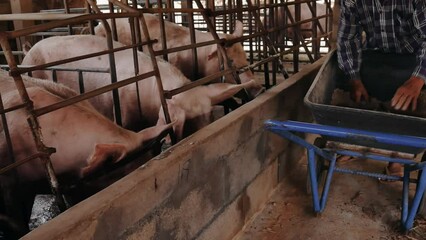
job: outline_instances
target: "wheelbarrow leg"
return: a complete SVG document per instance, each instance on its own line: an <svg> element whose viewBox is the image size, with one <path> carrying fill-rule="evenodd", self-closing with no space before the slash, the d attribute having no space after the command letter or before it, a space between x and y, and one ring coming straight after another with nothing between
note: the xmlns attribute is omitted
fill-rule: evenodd
<svg viewBox="0 0 426 240"><path fill-rule="evenodd" d="M329 168L327 172L326 180L323 188L321 192L319 192L319 185L317 175L315 157L315 150L312 148L308 150L308 169L309 169L308 173L310 180L311 185L312 199L315 213L321 213L325 209L332 177L334 171L336 159L336 154L332 155L331 159L327 159L330 161Z"/></svg>
<svg viewBox="0 0 426 240"><path fill-rule="evenodd" d="M321 211L320 206L318 190L318 185L316 168L315 159L315 152L313 148L309 148L311 149L308 149L308 167L309 171L308 172L310 179L311 184L312 198L314 210L317 214Z"/></svg>
<svg viewBox="0 0 426 240"><path fill-rule="evenodd" d="M404 230L407 231L411 229L413 225L415 216L416 216L420 203L426 188L426 173L425 168L423 168L414 197L414 198L412 202L411 207L408 212L408 216L404 219L402 219L403 227ZM405 178L407 174L409 178L409 173L404 172L404 181L405 183ZM408 208L408 199L407 201L407 210ZM408 186L406 191L408 192ZM405 200L405 195L404 197L404 202ZM405 184L404 183L404 188L405 188Z"/></svg>
<svg viewBox="0 0 426 240"><path fill-rule="evenodd" d="M329 169L327 173L326 181L325 184L322 195L321 204L321 210L322 212L325 208L325 207L327 200L331 182L335 167L336 161L336 154L333 154L333 158L330 160Z"/></svg>
<svg viewBox="0 0 426 240"><path fill-rule="evenodd" d="M405 167L404 165L403 185L402 194L402 202L401 219L401 223L405 231L406 228L407 227L405 227L408 215L409 203L409 180L410 172L406 165Z"/></svg>

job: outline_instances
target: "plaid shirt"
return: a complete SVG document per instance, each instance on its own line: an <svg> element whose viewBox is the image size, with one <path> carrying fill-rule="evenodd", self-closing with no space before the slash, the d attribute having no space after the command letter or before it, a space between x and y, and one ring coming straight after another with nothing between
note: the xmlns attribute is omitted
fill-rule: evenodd
<svg viewBox="0 0 426 240"><path fill-rule="evenodd" d="M422 77L426 82L426 0L341 0L341 15L337 41L338 43L337 50L339 67L353 79L360 79L361 48L376 49L383 52L400 53L412 53L417 55L418 64L411 76ZM362 30L366 32L366 46L362 46L361 37Z"/></svg>

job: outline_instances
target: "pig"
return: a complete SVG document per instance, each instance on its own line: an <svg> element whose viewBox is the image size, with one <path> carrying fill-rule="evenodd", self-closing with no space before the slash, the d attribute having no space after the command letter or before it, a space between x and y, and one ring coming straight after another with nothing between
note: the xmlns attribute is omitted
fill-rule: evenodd
<svg viewBox="0 0 426 240"><path fill-rule="evenodd" d="M167 101L171 117L176 123L174 127L178 140L183 139L184 121L188 119L201 118L206 119L210 112L212 106L232 96L245 87L250 87L257 83L253 80L242 84L217 83L204 86L199 86L174 96ZM127 85L119 89L122 119L124 128L136 130L142 127L164 124L165 122L162 112L157 83L154 76L141 81L137 84ZM106 38L98 36L86 35L76 35L47 38L37 43L29 50L22 63L24 65L36 65L95 52L107 50ZM191 82L176 67L157 57L158 65L164 90L169 90L184 86ZM133 54L132 49L116 52L115 56L118 81L134 76L133 61ZM82 60L62 65L67 67L78 68L107 68L109 63L107 54L98 57ZM85 89L89 91L107 85L110 81L109 74L99 73L84 73ZM109 92L90 100L96 109L113 120L112 96ZM57 76L66 85L75 90L78 89L76 73L70 72L58 71ZM151 58L143 52L137 52L140 73L152 71L152 65ZM47 71L34 71L33 76L45 79L51 78L51 74ZM115 47L125 46L118 42L114 42ZM198 126L204 126L208 123L205 121ZM137 110L139 102L142 110ZM139 99L136 89L140 90Z"/></svg>
<svg viewBox="0 0 426 240"><path fill-rule="evenodd" d="M130 154L137 153L144 147L146 141L156 137L165 129L170 128L172 124L153 127L145 129L137 133L121 128L95 110L93 106L85 100L76 104L45 114L38 118L43 137L43 141L46 146L55 148L56 152L51 155L52 164L58 178L62 184L68 180L72 183L95 172L108 160L112 162L119 162ZM45 193L45 177L44 164L38 159L34 159L16 168L17 184L13 175L1 175L2 198L5 209L13 218L7 218L7 225L1 225L0 230L5 234L4 229L8 230L7 234L14 234L18 237L23 235L28 229L26 225L29 214L27 210L31 209L32 201L34 194ZM37 152L33 136L27 121L27 112L22 108L6 113L8 128L12 142L14 159L19 161ZM47 81L24 77L24 83L29 96L36 108L42 107L60 102L78 94L63 85ZM4 104L7 108L23 103L13 81L4 70L0 70L0 90ZM1 167L12 162L9 154L3 127L0 123L0 151ZM82 189L74 196L74 200L79 199L86 194L92 194L104 187L106 182L111 183L123 174L111 179L103 179L102 185L86 189ZM11 235L6 235L14 239Z"/></svg>
<svg viewBox="0 0 426 240"><path fill-rule="evenodd" d="M219 61L217 51L217 44L205 46L197 48L197 55L198 71L197 76L193 76L193 70L195 67L192 56L192 49L172 53L168 54L168 61L179 69L187 77L194 80L211 75L220 71ZM190 35L190 29L168 21L165 21L166 42L167 48L172 48L184 46L191 44ZM158 39L158 42L153 44L154 51L162 50L162 36L158 16L147 13L143 15L146 21L148 28L150 39ZM239 41L226 49L227 55L237 69L248 65L247 57L242 45ZM131 45L131 34L128 19L122 18L116 18L118 41L126 45ZM243 36L243 25L241 21L236 21L235 30L232 34L218 34L219 38L223 38L231 40ZM196 42L199 43L214 40L213 36L208 32L204 32L195 30L195 36ZM253 98L263 91L263 87L259 84L253 84L248 90L249 95ZM248 82L254 79L253 73L249 70L244 72L239 75L242 83ZM101 36L106 36L104 25L102 23L95 27L95 34ZM225 76L226 82L233 83L233 77ZM141 32L143 41L145 37Z"/></svg>
<svg viewBox="0 0 426 240"><path fill-rule="evenodd" d="M77 178L84 177L94 172L108 160L118 162L130 154L143 148L145 142L158 136L165 130L171 127L173 123L164 125L147 128L137 133L124 129L102 115L86 100L72 105L68 106L43 115L38 118L43 137L43 141L46 146L55 148L56 152L51 155L52 165L58 176L66 174ZM23 108L10 112L6 115L13 148L13 153L16 160L20 160L36 152L36 147L27 120L28 114ZM24 76L24 82L26 86L26 90L36 109L56 103L77 95L74 91L63 85L47 81ZM0 87L5 108L11 107L23 103L17 90L10 90L14 83L4 70L0 70ZM43 165L39 160L33 160L18 167L17 172L20 182L34 182L46 176ZM7 144L3 133L0 138L0 153L1 159L7 159ZM11 91L3 91L7 88Z"/></svg>
<svg viewBox="0 0 426 240"><path fill-rule="evenodd" d="M301 24L300 23L301 34L303 38L311 38L313 33L312 34L312 29L313 21L311 21ZM301 21L309 19L311 19L313 15L310 9L307 4L302 4L300 5L301 9L301 15L300 19ZM327 8L326 4L318 3L316 3L316 16L322 16L326 14L326 8ZM326 27L326 21L327 17L323 17L319 19L318 19L321 26L324 31L325 31ZM288 31L288 35L286 35L290 38L294 38L294 29L289 27ZM290 12L291 12L293 17L295 18L295 6L290 4L289 8ZM320 29L317 24L317 35L321 35Z"/></svg>
<svg viewBox="0 0 426 240"><path fill-rule="evenodd" d="M288 23L291 23L287 16L287 12L282 9L278 9L280 10L273 12L275 13L274 18L274 25L280 26L281 24L286 22L286 17ZM311 21L300 24L301 36L304 38L312 38L312 27L313 21ZM300 4L301 12L300 21L311 19L313 15L310 9L306 3ZM294 39L294 28L289 26L286 30L279 33L278 36L279 39L283 39L285 36L289 39ZM322 16L326 14L326 8L327 8L326 4L316 3L316 17ZM296 22L295 13L295 5L289 5L288 7L292 17ZM324 17L319 19L319 23L325 32L326 26L326 17ZM266 28L271 28L270 24L269 19L263 19ZM320 29L318 26L317 31L317 35L321 35Z"/></svg>

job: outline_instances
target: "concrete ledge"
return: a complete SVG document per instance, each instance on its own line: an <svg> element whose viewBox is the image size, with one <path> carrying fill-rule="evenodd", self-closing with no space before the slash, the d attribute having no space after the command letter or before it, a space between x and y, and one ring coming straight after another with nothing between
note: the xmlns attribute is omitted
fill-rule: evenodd
<svg viewBox="0 0 426 240"><path fill-rule="evenodd" d="M24 237L24 239L206 239L231 239L255 213L261 209L280 179L284 177L283 164L279 159L287 159L286 163L298 157L302 151L293 151L294 146L274 135L263 130L263 122L267 119L286 119L310 121L312 116L303 104L303 98L322 63L322 59L315 63L304 67L301 71L252 101L187 138L167 151L104 190L82 202Z"/></svg>

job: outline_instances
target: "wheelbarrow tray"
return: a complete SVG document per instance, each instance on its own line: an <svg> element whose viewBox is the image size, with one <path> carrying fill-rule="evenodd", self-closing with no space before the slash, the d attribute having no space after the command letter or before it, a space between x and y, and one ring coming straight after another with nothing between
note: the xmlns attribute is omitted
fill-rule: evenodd
<svg viewBox="0 0 426 240"><path fill-rule="evenodd" d="M326 57L326 59L319 71L310 88L304 98L304 102L310 109L316 122L320 124L341 127L395 134L422 137L426 137L426 119L419 117L370 110L360 109L331 105L331 101L333 92L339 84L339 80L346 78L338 67L336 51L332 51ZM335 141L364 146L392 150L411 153L419 153L425 149L407 147L383 145L367 139L352 140L349 142L345 139L328 139Z"/></svg>

